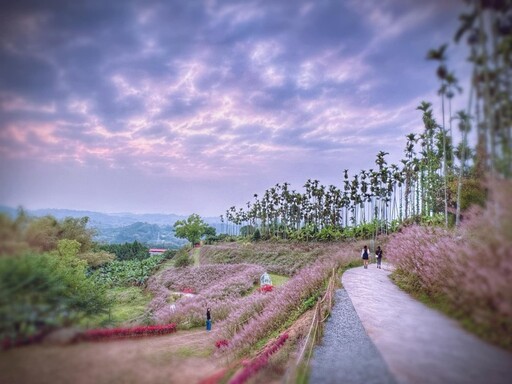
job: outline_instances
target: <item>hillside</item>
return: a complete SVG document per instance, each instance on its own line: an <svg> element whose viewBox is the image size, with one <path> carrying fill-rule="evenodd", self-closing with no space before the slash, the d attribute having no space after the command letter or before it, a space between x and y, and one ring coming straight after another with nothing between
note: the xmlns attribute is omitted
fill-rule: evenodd
<svg viewBox="0 0 512 384"><path fill-rule="evenodd" d="M187 241L175 237L172 226L175 222L186 218L187 217L173 214L145 214L123 213L105 213L93 211L87 211L63 209L49 209L25 210L31 216L39 217L50 215L58 219L62 219L66 217L80 218L85 216L89 217L89 227L96 229L97 233L93 240L104 243L120 243L137 241L155 246L162 246L175 248L184 245ZM0 213L4 213L14 218L17 213L17 209L5 206L0 206ZM218 218L211 217L202 219L220 231L220 223Z"/></svg>

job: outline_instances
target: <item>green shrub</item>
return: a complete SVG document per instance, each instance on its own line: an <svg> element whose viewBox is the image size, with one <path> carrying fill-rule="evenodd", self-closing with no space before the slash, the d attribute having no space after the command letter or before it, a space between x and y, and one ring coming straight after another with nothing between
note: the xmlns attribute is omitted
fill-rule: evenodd
<svg viewBox="0 0 512 384"><path fill-rule="evenodd" d="M13 338L26 336L36 333L41 329L70 324L81 318L98 314L106 311L108 304L103 287L97 285L93 280L86 277L86 263L76 257L81 244L73 240L61 240L58 244L58 251L42 254L31 253L15 258L6 258L0 259L0 338Z"/></svg>
<svg viewBox="0 0 512 384"><path fill-rule="evenodd" d="M183 249L179 251L177 257L176 255L174 266L178 268L185 267L186 267L192 264L193 262L189 255L187 250Z"/></svg>
<svg viewBox="0 0 512 384"><path fill-rule="evenodd" d="M87 262L88 266L95 268L108 263L114 261L116 257L115 254L110 253L105 251L89 251L84 253L78 254L79 258Z"/></svg>
<svg viewBox="0 0 512 384"><path fill-rule="evenodd" d="M167 260L173 259L176 255L178 251L174 249L168 249L163 253L162 257Z"/></svg>
<svg viewBox="0 0 512 384"><path fill-rule="evenodd" d="M256 229L252 237L252 240L255 241L260 241L261 239L261 234L259 229Z"/></svg>

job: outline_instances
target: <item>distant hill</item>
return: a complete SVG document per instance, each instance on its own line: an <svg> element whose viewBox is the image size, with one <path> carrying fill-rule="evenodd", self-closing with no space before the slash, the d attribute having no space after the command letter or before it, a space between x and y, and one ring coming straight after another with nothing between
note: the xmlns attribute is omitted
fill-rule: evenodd
<svg viewBox="0 0 512 384"><path fill-rule="evenodd" d="M121 243L137 241L153 246L175 247L179 247L187 243L187 240L176 238L172 227L176 221L186 219L186 216L182 216L173 214L145 214L123 213L104 213L92 211L87 211L63 209L39 209L35 210L25 210L31 216L39 217L50 215L60 220L67 217L80 218L85 216L89 217L89 227L97 230L95 241L106 243ZM202 219L218 231L221 229L220 218L207 217ZM16 217L17 209L5 206L0 206L0 211L7 214L12 217Z"/></svg>

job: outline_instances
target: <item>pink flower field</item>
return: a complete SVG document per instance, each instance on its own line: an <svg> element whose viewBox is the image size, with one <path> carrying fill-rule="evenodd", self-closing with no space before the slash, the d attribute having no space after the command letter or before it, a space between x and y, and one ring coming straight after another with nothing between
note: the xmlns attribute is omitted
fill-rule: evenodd
<svg viewBox="0 0 512 384"><path fill-rule="evenodd" d="M512 273L512 205L509 200L512 195L512 183L505 181L495 181L490 198L485 209L475 207L468 212L460 228L456 231L427 227L413 226L405 228L402 233L393 236L388 245L388 257L397 267L396 278L407 286L409 290L424 293L436 300L447 301L451 312L457 317L471 323L475 332L507 348L512 349Z"/></svg>

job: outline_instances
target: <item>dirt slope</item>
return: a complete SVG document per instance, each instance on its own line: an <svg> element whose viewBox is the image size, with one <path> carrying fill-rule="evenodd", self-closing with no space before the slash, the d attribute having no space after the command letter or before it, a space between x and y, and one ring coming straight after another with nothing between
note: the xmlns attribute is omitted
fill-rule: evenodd
<svg viewBox="0 0 512 384"><path fill-rule="evenodd" d="M0 383L24 384L41 383L74 383L78 384L85 383L195 383L216 371L220 366L211 355L215 342L212 335L201 329L191 331L180 331L172 335L102 342L90 342L63 346L51 345L35 345L0 352Z"/></svg>

